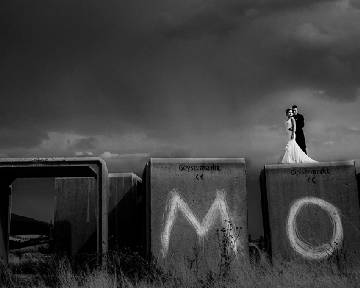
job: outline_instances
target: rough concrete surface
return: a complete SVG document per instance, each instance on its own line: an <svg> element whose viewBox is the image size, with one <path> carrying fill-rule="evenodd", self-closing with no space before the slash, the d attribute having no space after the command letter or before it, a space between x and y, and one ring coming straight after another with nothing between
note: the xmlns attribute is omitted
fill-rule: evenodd
<svg viewBox="0 0 360 288"><path fill-rule="evenodd" d="M97 203L96 182L94 178L72 178L69 177L65 178L55 178L56 202L54 224L55 231L54 232L55 247L57 251L61 252L65 250L69 256L73 257L80 254L96 254L96 235L98 212Z"/></svg>
<svg viewBox="0 0 360 288"><path fill-rule="evenodd" d="M147 182L148 217L150 224L148 235L149 247L152 254L158 262L165 266L186 264L195 269L217 269L222 261L235 258L243 260L248 258L247 209L247 204L245 160L241 158L151 158L146 174Z"/></svg>
<svg viewBox="0 0 360 288"><path fill-rule="evenodd" d="M354 161L345 161L310 164L293 164L265 165L266 191L262 191L265 234L270 242L270 249L273 259L292 259L321 260L336 259L336 261L345 260L350 264L350 259L356 261L360 247L360 226L359 201L355 173Z"/></svg>

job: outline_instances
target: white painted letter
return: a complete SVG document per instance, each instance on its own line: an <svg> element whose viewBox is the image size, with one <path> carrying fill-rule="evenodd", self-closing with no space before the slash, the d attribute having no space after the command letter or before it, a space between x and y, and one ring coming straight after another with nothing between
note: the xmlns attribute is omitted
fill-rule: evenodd
<svg viewBox="0 0 360 288"><path fill-rule="evenodd" d="M228 237L231 249L237 254L237 249L240 244L235 233L233 225L229 215L228 207L226 203L225 190L217 190L217 196L201 223L200 223L187 204L180 196L176 189L170 191L169 200L166 207L166 213L164 229L161 235L162 255L164 258L167 254L169 246L171 231L177 216L178 210L182 212L184 216L193 227L200 238L203 238L208 232L213 225L218 214L221 218L222 224L226 231L226 236Z"/></svg>
<svg viewBox="0 0 360 288"><path fill-rule="evenodd" d="M292 248L298 253L304 257L310 259L315 259L319 260L329 256L336 250L341 243L343 239L343 230L340 215L340 213L336 207L330 203L319 198L313 197L305 197L295 201L292 205L290 209L287 221L287 235L290 242ZM333 227L333 233L331 241L316 247L313 247L311 244L307 243L300 239L297 229L296 220L298 214L302 207L310 204L318 206L324 210L329 214Z"/></svg>

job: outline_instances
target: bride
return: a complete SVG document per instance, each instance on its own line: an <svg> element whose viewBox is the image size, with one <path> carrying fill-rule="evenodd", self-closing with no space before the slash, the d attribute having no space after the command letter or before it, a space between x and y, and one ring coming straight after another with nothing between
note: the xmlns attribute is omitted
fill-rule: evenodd
<svg viewBox="0 0 360 288"><path fill-rule="evenodd" d="M285 123L286 131L287 129L288 138L288 142L285 148L285 152L282 158L281 163L316 163L318 162L314 160L307 156L298 145L295 140L296 125L296 121L293 117L293 113L292 109L287 109L286 112L288 119Z"/></svg>

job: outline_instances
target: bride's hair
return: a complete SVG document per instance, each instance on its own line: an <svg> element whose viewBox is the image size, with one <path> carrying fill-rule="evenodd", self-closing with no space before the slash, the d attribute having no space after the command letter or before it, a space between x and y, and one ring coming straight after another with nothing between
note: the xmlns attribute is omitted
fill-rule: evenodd
<svg viewBox="0 0 360 288"><path fill-rule="evenodd" d="M292 110L293 109L290 108L286 109L286 116L290 110L291 112Z"/></svg>

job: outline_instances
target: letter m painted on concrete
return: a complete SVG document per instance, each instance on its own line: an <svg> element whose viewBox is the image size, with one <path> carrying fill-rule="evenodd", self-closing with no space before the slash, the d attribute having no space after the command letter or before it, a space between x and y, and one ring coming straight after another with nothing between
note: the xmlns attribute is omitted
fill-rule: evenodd
<svg viewBox="0 0 360 288"><path fill-rule="evenodd" d="M236 256L237 254L240 243L236 234L235 233L232 221L229 215L229 210L226 201L226 194L224 190L216 190L216 197L214 201L201 223L190 209L188 205L181 197L177 190L174 189L169 192L169 198L165 212L165 223L164 228L161 234L161 242L162 248L161 252L163 257L166 257L169 247L171 232L176 220L178 212L180 211L191 225L193 226L199 238L203 238L208 233L210 229L215 223L217 217L220 217L222 224L225 229L229 244L228 248L233 250Z"/></svg>

